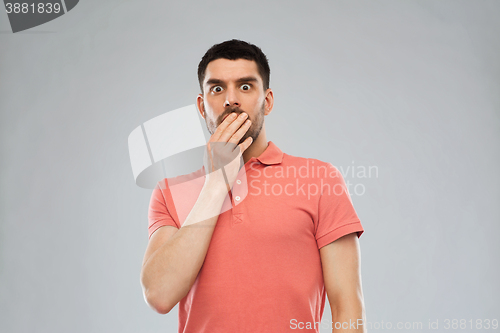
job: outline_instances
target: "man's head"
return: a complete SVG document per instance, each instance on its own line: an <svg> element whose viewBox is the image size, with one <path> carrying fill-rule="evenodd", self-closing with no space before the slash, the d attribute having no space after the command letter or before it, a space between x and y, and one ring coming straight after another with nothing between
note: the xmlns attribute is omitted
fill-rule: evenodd
<svg viewBox="0 0 500 333"><path fill-rule="evenodd" d="M244 59L256 62L259 73L263 82L263 89L266 90L269 88L270 80L270 69L267 58L260 48L244 41L234 39L213 45L204 55L198 66L198 78L201 91L203 94L203 83L205 76L205 74L208 64L213 61L221 58L231 60Z"/></svg>
<svg viewBox="0 0 500 333"><path fill-rule="evenodd" d="M212 135L216 128L226 116L233 112L239 113L246 112L252 122L252 125L240 142L251 136L255 142L260 133L263 126L264 116L271 112L273 104L273 93L269 87L270 71L267 59L261 49L256 46L240 40L231 40L212 46L204 55L198 66L198 75L201 91L197 99L198 108L206 123L209 131Z"/></svg>

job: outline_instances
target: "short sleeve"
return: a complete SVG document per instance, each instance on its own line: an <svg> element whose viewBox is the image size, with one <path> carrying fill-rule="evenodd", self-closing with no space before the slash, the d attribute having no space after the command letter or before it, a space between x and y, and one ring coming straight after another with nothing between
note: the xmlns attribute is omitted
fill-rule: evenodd
<svg viewBox="0 0 500 333"><path fill-rule="evenodd" d="M351 233L357 232L358 239L364 231L357 214L354 208L345 182L340 172L332 165L328 163L328 171L322 179L320 184L321 188L320 197L318 205L318 210L316 232L316 238L318 249L336 240L341 237Z"/></svg>
<svg viewBox="0 0 500 333"><path fill-rule="evenodd" d="M148 230L149 234L149 238L151 238L152 234L159 228L163 226L172 226L177 228L181 228L177 224L169 210L166 203L167 202L166 197L168 194L168 188L165 186L161 186L158 184L153 191L152 194L149 206L148 216L149 224Z"/></svg>

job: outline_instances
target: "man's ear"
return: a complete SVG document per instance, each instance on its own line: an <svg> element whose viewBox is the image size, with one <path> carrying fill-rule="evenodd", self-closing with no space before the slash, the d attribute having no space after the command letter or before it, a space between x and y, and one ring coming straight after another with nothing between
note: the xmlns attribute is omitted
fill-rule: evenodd
<svg viewBox="0 0 500 333"><path fill-rule="evenodd" d="M198 110L203 118L205 119L205 110L203 100L204 102L202 93L197 96L197 106Z"/></svg>
<svg viewBox="0 0 500 333"><path fill-rule="evenodd" d="M268 88L265 93L266 94L265 99L265 114L266 116L271 113L272 109L273 109L274 101L273 91L269 88Z"/></svg>

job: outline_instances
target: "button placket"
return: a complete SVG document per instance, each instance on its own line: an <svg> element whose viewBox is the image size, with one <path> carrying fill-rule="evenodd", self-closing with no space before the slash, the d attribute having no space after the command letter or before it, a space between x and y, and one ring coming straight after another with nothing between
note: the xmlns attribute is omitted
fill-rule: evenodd
<svg viewBox="0 0 500 333"><path fill-rule="evenodd" d="M233 199L232 203L233 205L232 210L233 224L237 224L245 222L246 210L244 202L248 193L247 182L247 175L248 169L247 171L246 167L241 169L235 182L232 191L232 199Z"/></svg>

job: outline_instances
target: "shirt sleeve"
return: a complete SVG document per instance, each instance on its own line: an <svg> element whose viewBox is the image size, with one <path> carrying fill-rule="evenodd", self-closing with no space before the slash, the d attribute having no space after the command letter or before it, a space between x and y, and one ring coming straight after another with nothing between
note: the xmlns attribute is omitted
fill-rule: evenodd
<svg viewBox="0 0 500 333"><path fill-rule="evenodd" d="M167 182L162 182L163 185L158 184L153 191L152 194L149 206L148 216L149 224L148 230L149 234L149 238L151 238L152 234L159 228L163 226L171 226L175 227L179 229L180 227L174 219L167 206L168 188L164 185Z"/></svg>
<svg viewBox="0 0 500 333"><path fill-rule="evenodd" d="M336 240L341 237L356 231L358 239L364 231L353 205L345 182L339 170L328 162L328 172L324 178L322 178L320 186L322 188L318 206L318 215L316 229L316 238L318 249Z"/></svg>

